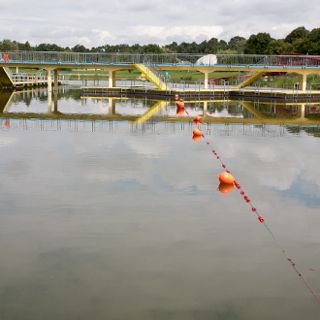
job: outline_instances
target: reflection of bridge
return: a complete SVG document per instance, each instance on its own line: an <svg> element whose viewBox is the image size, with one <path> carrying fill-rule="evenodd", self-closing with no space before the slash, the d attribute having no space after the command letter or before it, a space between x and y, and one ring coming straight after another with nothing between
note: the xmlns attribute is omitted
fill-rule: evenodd
<svg viewBox="0 0 320 320"><path fill-rule="evenodd" d="M65 121L62 119L20 119L0 118L0 130L5 130L40 131L92 132L111 132L113 133L117 131L117 126L113 125L113 121L108 121L88 119L87 120L77 119L70 121ZM231 125L227 123L210 123L205 126L205 132L206 136L244 136L267 137L278 137L287 136L290 134L298 135L305 132L309 135L320 137L320 127L316 126L288 127L285 125L279 125L279 126L260 124L261 125L247 123L239 125ZM183 123L169 122L165 124L166 133L173 133L178 130L178 131L185 130L189 131L191 137L191 131L193 127ZM159 133L163 128L159 122L153 122L143 126L143 132L151 131L151 134ZM131 122L130 131L141 131L141 127Z"/></svg>
<svg viewBox="0 0 320 320"><path fill-rule="evenodd" d="M310 125L319 125L320 121L316 119L306 117L311 106L319 106L319 103L295 103L287 104L279 103L265 104L269 108L267 114L263 108L264 104L260 102L259 104L254 102L241 100L237 101L231 100L195 100L187 102L187 107L194 105L201 106L202 109L201 114L204 123L215 123L270 124ZM10 103L14 95L18 95L20 93L10 92L3 92L0 96L0 116L8 118L17 118L26 119L30 118L47 119L65 119L127 121L137 124L141 124L150 119L154 121L183 122L190 122L191 118L186 116L170 115L162 115L158 112L166 107L171 102L160 100L154 100L154 104L142 115L122 115L117 112L116 107L116 102L124 98L108 98L108 113L104 114L77 114L63 113L58 107L58 96L57 92L54 93L52 102L49 94L48 108L46 113L17 112L10 112ZM223 104L238 103L249 116L245 118L241 117L218 117L211 115L209 106ZM282 118L277 118L276 114L282 114ZM294 113L290 112L294 107Z"/></svg>
<svg viewBox="0 0 320 320"><path fill-rule="evenodd" d="M208 79L209 73L219 71L227 71L248 72L252 73L245 80L238 84L238 89L247 86L263 75L276 72L297 73L300 77L300 90L306 91L307 85L307 76L310 74L320 74L320 56L279 56L257 55L235 55L219 54L215 56L215 59L206 59L203 56L195 54L133 54L111 53L82 53L60 52L18 51L10 52L0 53L1 56L7 58L0 61L0 68L9 67L17 67L39 69L45 69L47 73L48 92L52 92L52 72L53 76L54 89L57 89L58 81L58 71L64 69L99 69L108 72L109 83L109 87L116 87L115 74L118 70L126 69L130 70L135 69L144 74L148 80L154 83L159 90L163 90L167 89L165 80L162 76L161 71L170 70L192 70L201 72L204 76L204 89L208 89Z"/></svg>

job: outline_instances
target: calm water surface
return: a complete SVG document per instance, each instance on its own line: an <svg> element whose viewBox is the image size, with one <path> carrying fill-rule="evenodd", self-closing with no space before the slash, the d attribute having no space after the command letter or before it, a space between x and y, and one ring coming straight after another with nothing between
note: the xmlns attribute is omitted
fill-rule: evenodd
<svg viewBox="0 0 320 320"><path fill-rule="evenodd" d="M127 121L114 121L11 119L2 116L0 131L0 320L80 319L141 320L274 319L319 320L320 308L286 260L278 246L235 189L227 195L217 191L217 176L221 170L204 141L194 142L191 138L193 126L187 123L149 122L137 124ZM266 219L279 242L293 258L316 293L320 294L320 200L319 131L317 127L302 128L270 125L211 124L202 126L207 138L219 152ZM107 100L81 100L79 94L67 92L59 98L59 112L101 114L111 112ZM48 109L47 97L38 92L31 95L19 93L6 108L6 112L46 113ZM118 101L116 111L125 115L141 115L153 104L149 101ZM211 107L210 112L226 116L253 117L238 104ZM158 114L175 115L174 104L161 109ZM192 114L201 114L201 108L196 106L189 109Z"/></svg>

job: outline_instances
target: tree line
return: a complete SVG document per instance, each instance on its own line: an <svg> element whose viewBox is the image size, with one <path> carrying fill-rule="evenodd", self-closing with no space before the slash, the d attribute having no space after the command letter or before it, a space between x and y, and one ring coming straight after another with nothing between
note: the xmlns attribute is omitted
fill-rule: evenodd
<svg viewBox="0 0 320 320"><path fill-rule="evenodd" d="M273 39L269 33L261 32L256 34L252 34L248 39L240 36L236 36L227 41L221 40L214 38L207 41L203 41L199 43L195 42L183 42L179 43L175 42L162 46L155 44L140 45L138 44L131 45L125 44L112 45L106 44L98 47L86 48L84 45L78 44L72 47L62 47L56 44L47 43L43 43L33 46L27 41L23 43L7 39L0 41L0 51L24 50L47 51L93 52L115 52L138 53L191 53L206 54L210 53L231 54L302 54L320 55L320 28L315 28L310 31L302 26L293 30L283 39Z"/></svg>

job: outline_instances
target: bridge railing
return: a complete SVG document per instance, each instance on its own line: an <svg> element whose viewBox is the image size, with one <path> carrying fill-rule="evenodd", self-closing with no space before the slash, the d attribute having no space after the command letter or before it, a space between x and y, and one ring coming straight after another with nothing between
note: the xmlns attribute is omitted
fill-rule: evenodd
<svg viewBox="0 0 320 320"><path fill-rule="evenodd" d="M149 64L161 66L166 65L182 65L189 66L202 65L207 66L222 65L233 66L237 65L242 66L271 66L320 67L320 56L302 55L256 55L234 54L223 54L209 55L215 59L205 59L203 54L184 54L180 53L158 54L141 54L119 53L90 53L68 52L36 51L12 51L10 52L0 52L0 63L7 63L40 64L67 65L80 64L91 65L126 65L142 63L143 64L147 61Z"/></svg>

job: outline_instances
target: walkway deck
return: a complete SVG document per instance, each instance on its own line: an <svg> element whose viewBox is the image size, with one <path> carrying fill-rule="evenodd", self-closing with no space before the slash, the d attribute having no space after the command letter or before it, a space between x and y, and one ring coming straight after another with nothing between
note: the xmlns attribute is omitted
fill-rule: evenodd
<svg viewBox="0 0 320 320"><path fill-rule="evenodd" d="M173 90L163 90L135 87L116 87L112 88L102 87L81 87L83 97L84 96L90 98L117 96L142 97L164 99L173 99L177 95L178 95L185 100L204 99L212 100L216 98L223 97L233 99L239 99L243 98L250 99L268 100L297 101L320 101L320 91L314 90L303 91L299 90L278 89L272 88L239 88L228 86L215 86L214 89L207 90L203 89L199 90L192 89L184 90L177 89Z"/></svg>

